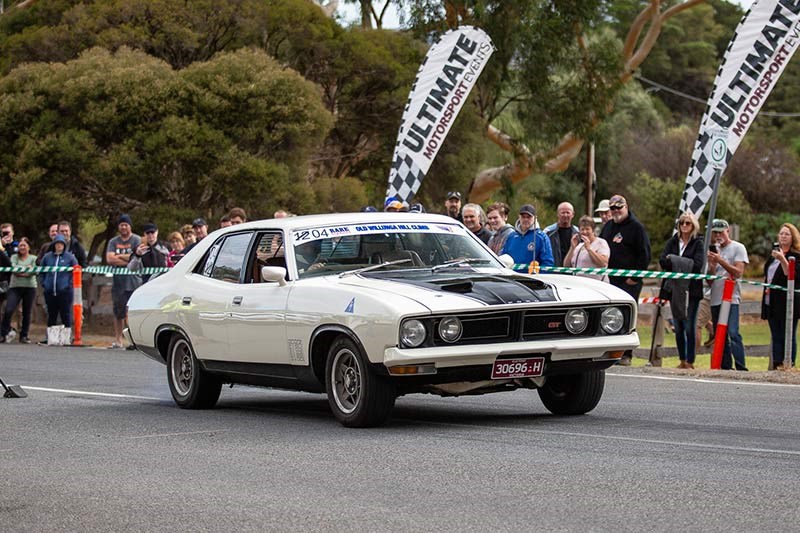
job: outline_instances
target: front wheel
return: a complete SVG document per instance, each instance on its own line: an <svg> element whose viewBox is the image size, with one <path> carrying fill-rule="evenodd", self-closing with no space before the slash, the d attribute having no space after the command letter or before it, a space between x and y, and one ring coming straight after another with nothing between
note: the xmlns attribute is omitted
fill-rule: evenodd
<svg viewBox="0 0 800 533"><path fill-rule="evenodd" d="M330 347L326 364L326 385L328 400L334 415L341 424L348 427L372 427L384 422L393 408L397 392L391 382L378 376L371 370L368 360L354 341L346 337L339 337Z"/></svg>
<svg viewBox="0 0 800 533"><path fill-rule="evenodd" d="M601 399L604 388L605 370L596 370L579 374L548 377L544 385L538 390L541 401L550 412L557 415L575 415L584 414L595 408Z"/></svg>
<svg viewBox="0 0 800 533"><path fill-rule="evenodd" d="M201 367L188 340L179 334L175 334L171 339L168 350L167 367L168 380L171 393L176 404L182 408L191 409L204 409L214 407L220 395L222 385L221 381L205 372Z"/></svg>

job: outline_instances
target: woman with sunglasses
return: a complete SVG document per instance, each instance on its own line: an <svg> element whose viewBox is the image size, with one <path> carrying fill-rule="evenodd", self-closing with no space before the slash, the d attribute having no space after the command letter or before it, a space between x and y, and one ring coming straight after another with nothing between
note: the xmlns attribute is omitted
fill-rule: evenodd
<svg viewBox="0 0 800 533"><path fill-rule="evenodd" d="M661 291L670 299L675 329L676 343L680 360L679 368L694 368L696 348L696 334L695 323L700 302L703 297L702 280L672 280L671 291ZM702 238L698 237L699 225L696 217L691 212L685 212L678 218L678 231L668 240L659 260L662 270L701 273L705 252Z"/></svg>
<svg viewBox="0 0 800 533"><path fill-rule="evenodd" d="M800 232L797 227L790 223L784 223L780 228L770 256L767 260L764 267L765 275L765 283L783 287L787 287L789 270L789 258L795 257L794 269L796 279L800 273ZM786 338L785 334L787 317L787 292L783 290L766 288L763 295L761 317L768 320L771 335L772 359L772 369L784 369L784 353ZM800 317L800 297L795 293L793 313L792 332L791 361L793 367L796 359L796 332L798 321Z"/></svg>

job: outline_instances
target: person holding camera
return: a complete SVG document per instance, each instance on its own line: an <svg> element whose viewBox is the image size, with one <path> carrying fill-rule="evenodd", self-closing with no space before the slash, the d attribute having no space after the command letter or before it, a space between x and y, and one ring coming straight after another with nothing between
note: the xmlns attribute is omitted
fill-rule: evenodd
<svg viewBox="0 0 800 533"><path fill-rule="evenodd" d="M716 330L720 314L725 278L738 279L742 277L745 266L749 261L747 251L744 245L730 238L730 227L728 221L721 219L713 219L711 226L711 241L708 254L708 273L720 276L720 279L709 280L711 287L711 308L713 325ZM737 283L732 297L721 367L726 370L732 369L732 355L736 370L746 371L744 346L739 329L739 305L741 301L741 289L739 283Z"/></svg>
<svg viewBox="0 0 800 533"><path fill-rule="evenodd" d="M562 265L576 268L604 268L608 265L610 250L608 243L603 239L597 236L595 232L595 224L592 217L585 215L579 219L579 233L572 235L570 242L570 247L566 253ZM608 276L604 274L576 274L580 276L588 277L608 282Z"/></svg>
<svg viewBox="0 0 800 533"><path fill-rule="evenodd" d="M789 268L789 258L795 257L795 278L800 280L800 232L797 227L790 223L784 223L779 231L770 256L765 263L765 283L787 287ZM784 369L785 334L787 294L786 290L765 288L762 298L761 318L767 320L771 335L772 369ZM796 359L796 332L800 310L800 299L795 294L792 325L792 344L791 359L793 367Z"/></svg>
<svg viewBox="0 0 800 533"><path fill-rule="evenodd" d="M664 296L669 300L674 321L676 344L680 361L678 368L693 369L696 351L696 331L695 324L700 303L703 298L702 280L678 280L670 280ZM659 260L661 268L666 271L702 273L705 252L702 238L698 237L699 223L695 215L688 211L681 214L678 220L678 230L667 242Z"/></svg>
<svg viewBox="0 0 800 533"><path fill-rule="evenodd" d="M166 244L158 240L158 229L155 223L148 223L143 226L144 237L130 256L128 264L128 268L133 271L139 271L143 269L152 267L161 268L167 267L168 261L169 249ZM153 274L142 274L142 283L146 283Z"/></svg>

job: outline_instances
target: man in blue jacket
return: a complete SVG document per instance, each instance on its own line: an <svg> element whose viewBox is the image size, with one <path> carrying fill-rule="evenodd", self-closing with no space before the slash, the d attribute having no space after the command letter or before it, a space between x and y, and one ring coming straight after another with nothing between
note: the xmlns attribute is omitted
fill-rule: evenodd
<svg viewBox="0 0 800 533"><path fill-rule="evenodd" d="M55 271L42 273L42 285L47 307L48 316L47 327L56 325L59 314L65 327L70 328L72 324L73 287L72 280L73 275L71 271ZM43 258L40 267L68 267L78 265L75 256L66 250L67 242L63 235L57 234L53 241L53 251L48 252Z"/></svg>
<svg viewBox="0 0 800 533"><path fill-rule="evenodd" d="M549 238L540 229L535 228L536 210L532 204L526 204L520 207L519 214L514 233L509 236L500 254L508 254L513 258L515 263L530 263L534 260L538 261L540 267L549 266L554 266L554 260Z"/></svg>

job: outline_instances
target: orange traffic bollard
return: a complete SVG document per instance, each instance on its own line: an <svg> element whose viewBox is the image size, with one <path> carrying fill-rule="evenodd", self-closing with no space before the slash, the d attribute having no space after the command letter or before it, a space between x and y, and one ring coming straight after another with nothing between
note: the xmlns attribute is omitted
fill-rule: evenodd
<svg viewBox="0 0 800 533"><path fill-rule="evenodd" d="M73 345L79 346L82 345L81 333L82 325L82 270L79 264L73 267L73 330L74 338Z"/></svg>
<svg viewBox="0 0 800 533"><path fill-rule="evenodd" d="M715 335L715 339L710 369L721 369L722 360L724 348L727 338L728 321L731 307L731 303L736 282L732 279L726 279L724 286L722 300Z"/></svg>

